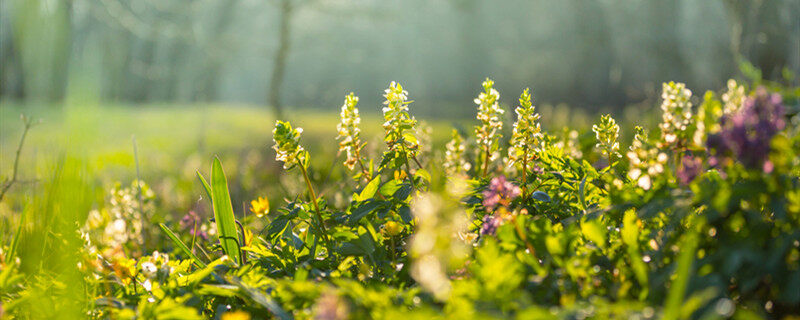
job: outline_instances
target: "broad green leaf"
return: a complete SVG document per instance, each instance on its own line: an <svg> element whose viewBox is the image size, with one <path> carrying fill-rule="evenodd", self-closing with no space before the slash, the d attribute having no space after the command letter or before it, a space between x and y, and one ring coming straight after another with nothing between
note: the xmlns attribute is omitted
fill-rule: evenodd
<svg viewBox="0 0 800 320"><path fill-rule="evenodd" d="M211 179L211 196L217 232L223 251L234 261L241 263L239 251L239 246L234 214L230 198L227 181L221 164L219 158L215 157L213 161Z"/></svg>
<svg viewBox="0 0 800 320"><path fill-rule="evenodd" d="M165 224L161 223L159 225L161 228L173 242L176 246L182 250L187 256L189 256L198 267L202 268L207 265L199 259L168 227Z"/></svg>
<svg viewBox="0 0 800 320"><path fill-rule="evenodd" d="M380 201L368 201L370 202L363 203L357 208L353 209L350 216L348 220L348 224L352 225L356 225L361 219L373 211L380 206L384 202Z"/></svg>
<svg viewBox="0 0 800 320"><path fill-rule="evenodd" d="M379 188L380 184L380 176L376 176L372 181L370 181L367 185L359 194L353 196L354 200L359 202L364 201L371 198L375 195Z"/></svg>
<svg viewBox="0 0 800 320"><path fill-rule="evenodd" d="M432 181L431 180L431 176L429 172L427 170L419 168L415 173L415 176L419 177L428 182Z"/></svg>
<svg viewBox="0 0 800 320"><path fill-rule="evenodd" d="M581 230L585 237L596 244L601 248L606 248L606 231L602 225L596 220L588 220L581 223Z"/></svg>
<svg viewBox="0 0 800 320"><path fill-rule="evenodd" d="M383 184L380 189L381 194L385 196L390 196L394 194L401 186L401 181L396 179L393 179Z"/></svg>
<svg viewBox="0 0 800 320"><path fill-rule="evenodd" d="M640 285L644 290L640 298L646 297L648 289L648 278L647 267L644 263L641 256L638 240L640 229L636 212L632 209L625 212L623 218L623 224L621 230L622 241L626 245L628 254L633 270L635 276Z"/></svg>
<svg viewBox="0 0 800 320"><path fill-rule="evenodd" d="M407 205L403 205L398 209L398 213L402 219L405 223L409 223L411 222L413 218L410 209Z"/></svg>

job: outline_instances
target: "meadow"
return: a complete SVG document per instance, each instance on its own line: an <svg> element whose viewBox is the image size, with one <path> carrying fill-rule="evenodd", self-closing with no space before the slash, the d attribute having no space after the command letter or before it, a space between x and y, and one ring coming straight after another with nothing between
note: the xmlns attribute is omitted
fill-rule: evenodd
<svg viewBox="0 0 800 320"><path fill-rule="evenodd" d="M356 94L346 95L340 108L298 110L276 120L268 110L251 106L212 105L4 105L0 110L0 177L9 190L0 201L0 319L72 318L123 319L394 319L398 318L487 319L610 319L795 319L800 317L800 88L764 80L728 81L727 88L701 93L674 82L664 83L658 100L610 114L592 114L563 107L536 106L534 91L499 93L489 78L475 89L475 119L424 120L414 117L414 94L393 81L382 94L383 106L361 105ZM27 132L21 149L16 149L23 132Z"/></svg>

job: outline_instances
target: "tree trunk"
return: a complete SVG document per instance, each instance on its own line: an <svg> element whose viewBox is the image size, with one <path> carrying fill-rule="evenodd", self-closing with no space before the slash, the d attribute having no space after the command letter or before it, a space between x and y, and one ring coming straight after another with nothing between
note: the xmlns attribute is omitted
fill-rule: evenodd
<svg viewBox="0 0 800 320"><path fill-rule="evenodd" d="M268 102L273 108L276 119L281 119L284 115L284 111L280 99L280 91L284 78L288 54L290 47L290 36L291 31L290 27L292 11L292 7L291 0L281 0L280 6L279 29L279 42L273 62L273 67L268 96Z"/></svg>

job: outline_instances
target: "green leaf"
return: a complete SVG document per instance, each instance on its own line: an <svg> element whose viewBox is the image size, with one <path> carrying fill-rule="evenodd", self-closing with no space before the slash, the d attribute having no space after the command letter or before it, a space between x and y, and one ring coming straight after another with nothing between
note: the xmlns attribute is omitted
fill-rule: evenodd
<svg viewBox="0 0 800 320"><path fill-rule="evenodd" d="M238 277L234 276L229 281L234 285L239 287L247 297L268 310L277 318L285 320L294 318L288 313L275 301L271 297L264 294L262 292L243 283Z"/></svg>
<svg viewBox="0 0 800 320"><path fill-rule="evenodd" d="M227 181L221 164L219 158L215 157L213 161L211 179L212 179L211 188L211 196L217 232L223 251L234 261L241 263L239 252L239 246L234 214L230 198Z"/></svg>
<svg viewBox="0 0 800 320"><path fill-rule="evenodd" d="M398 213L402 219L405 223L410 223L412 220L412 216L410 210L410 208L406 205L404 205L399 208Z"/></svg>
<svg viewBox="0 0 800 320"><path fill-rule="evenodd" d="M197 176L201 183L204 188L205 191L208 199L211 200L212 191L210 186L207 182L206 180L199 171L196 171Z"/></svg>
<svg viewBox="0 0 800 320"><path fill-rule="evenodd" d="M396 192L401 186L401 181L396 179L394 179L389 181L381 186L380 191L384 196L390 196Z"/></svg>
<svg viewBox="0 0 800 320"><path fill-rule="evenodd" d="M178 248L179 248L188 256L189 256L198 267L202 268L207 265L199 259L168 227L165 224L161 223L159 225L161 229L162 229Z"/></svg>
<svg viewBox="0 0 800 320"><path fill-rule="evenodd" d="M681 315L681 306L685 303L684 299L689 281L692 276L692 267L699 240L696 231L692 230L682 236L681 250L678 255L677 260L677 266L673 276L673 280L670 287L667 298L665 302L665 307L663 319L678 319Z"/></svg>
<svg viewBox="0 0 800 320"><path fill-rule="evenodd" d="M585 186L587 177L585 175L579 185L579 199L581 204L584 211L587 209L585 198Z"/></svg>
<svg viewBox="0 0 800 320"><path fill-rule="evenodd" d="M358 195L354 195L353 197L355 201L364 201L371 198L375 195L379 188L380 184L380 176L377 176L367 184L367 185Z"/></svg>
<svg viewBox="0 0 800 320"><path fill-rule="evenodd" d="M551 198L550 197L547 193L540 191L535 191L531 196L535 199L544 202L550 202Z"/></svg>
<svg viewBox="0 0 800 320"><path fill-rule="evenodd" d="M595 220L587 220L581 223L581 230L584 236L596 244L601 248L606 248L606 231L596 218Z"/></svg>
<svg viewBox="0 0 800 320"><path fill-rule="evenodd" d="M427 170L419 168L415 173L415 176L419 177L428 182L432 181L431 180L431 176L429 172Z"/></svg>
<svg viewBox="0 0 800 320"><path fill-rule="evenodd" d="M278 235L283 232L287 225L289 221L289 216L285 215L282 215L277 217L270 223L269 228L267 232L268 236L271 237Z"/></svg>
<svg viewBox="0 0 800 320"><path fill-rule="evenodd" d="M639 298L645 298L648 292L648 278L647 267L643 261L640 251L638 241L640 230L639 221L635 211L632 209L625 211L623 218L623 223L621 231L622 240L626 247L626 250L629 258L636 278L643 290L642 294Z"/></svg>
<svg viewBox="0 0 800 320"><path fill-rule="evenodd" d="M348 224L353 225L357 224L361 219L373 211L384 203L381 201L368 201L370 202L363 203L357 208L352 211L350 216L348 220Z"/></svg>

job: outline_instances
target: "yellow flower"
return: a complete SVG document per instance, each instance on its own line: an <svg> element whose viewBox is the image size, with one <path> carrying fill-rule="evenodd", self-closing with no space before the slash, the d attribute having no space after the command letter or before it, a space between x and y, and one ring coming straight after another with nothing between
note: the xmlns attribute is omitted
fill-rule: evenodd
<svg viewBox="0 0 800 320"><path fill-rule="evenodd" d="M263 197L257 197L259 198L251 201L251 206L250 210L260 218L269 213L269 202L267 198Z"/></svg>
<svg viewBox="0 0 800 320"><path fill-rule="evenodd" d="M222 320L250 320L251 316L246 312L240 310L238 311L232 311L224 313L221 317Z"/></svg>

